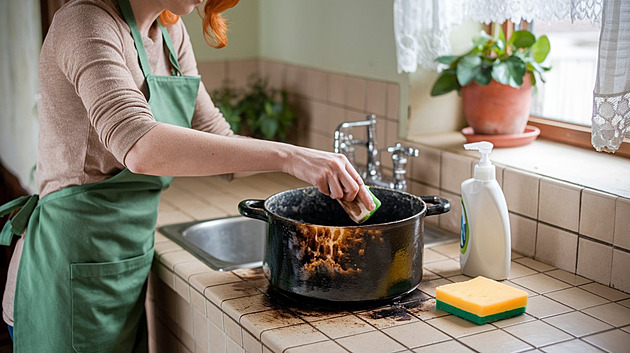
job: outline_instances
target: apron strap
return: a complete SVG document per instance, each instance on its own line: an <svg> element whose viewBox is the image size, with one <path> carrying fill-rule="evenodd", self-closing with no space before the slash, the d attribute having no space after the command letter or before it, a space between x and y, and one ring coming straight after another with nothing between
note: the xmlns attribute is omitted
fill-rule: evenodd
<svg viewBox="0 0 630 353"><path fill-rule="evenodd" d="M179 65L177 57L176 52L172 43L170 36L165 28L158 19L158 24L161 30L163 37L163 39L169 51L169 59L171 63L174 68L173 73L174 76L184 76Z"/></svg>
<svg viewBox="0 0 630 353"><path fill-rule="evenodd" d="M18 198L4 205L0 206L0 216L3 216L18 209L20 209L14 217L6 222L0 234L0 245L4 245L6 246L10 245L14 235L20 235L24 232L33 211L37 205L39 198L37 194L24 196Z"/></svg>
<svg viewBox="0 0 630 353"><path fill-rule="evenodd" d="M123 16L130 29L132 37L133 37L135 46L137 50L141 68L145 77L151 75L151 69L149 63L148 57L145 50L141 34L140 34L134 14L130 4L128 0L118 0L119 5ZM176 51L175 51L169 35L158 19L158 25L160 29L165 43L169 51L169 59L173 68L174 66L173 74L177 76L183 76L177 58Z"/></svg>

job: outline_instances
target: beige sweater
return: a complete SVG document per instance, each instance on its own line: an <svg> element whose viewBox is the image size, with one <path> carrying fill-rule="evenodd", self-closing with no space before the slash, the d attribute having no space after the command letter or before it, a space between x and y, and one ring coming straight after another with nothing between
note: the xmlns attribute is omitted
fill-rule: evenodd
<svg viewBox="0 0 630 353"><path fill-rule="evenodd" d="M138 56L129 28L120 14L116 0L76 0L67 4L56 13L41 50L39 72L39 88L41 96L38 109L40 123L37 170L40 197L69 186L98 182L113 176L125 168L123 162L126 154L137 140L157 124L147 103L147 91L144 76L139 65ZM212 102L202 83L198 92L192 124L194 129L222 135L233 135L228 124ZM167 28L176 51L183 74L187 76L198 76L195 58L187 32L181 20ZM153 75L170 75L171 67L159 28L154 23L148 36L143 39ZM12 259L3 302L3 319L9 324L13 324L13 300L22 239L19 240L18 249Z"/></svg>

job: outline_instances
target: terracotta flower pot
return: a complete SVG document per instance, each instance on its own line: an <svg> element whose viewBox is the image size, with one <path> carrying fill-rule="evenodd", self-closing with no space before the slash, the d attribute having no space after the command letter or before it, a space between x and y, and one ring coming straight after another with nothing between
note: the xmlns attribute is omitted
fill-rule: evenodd
<svg viewBox="0 0 630 353"><path fill-rule="evenodd" d="M495 135L500 134L520 134L524 132L529 117L532 89L530 76L528 73L523 80L523 84L517 88L501 84L493 80L486 86L479 85L474 81L470 84L461 88L464 112L467 122L473 129L475 134Z"/></svg>

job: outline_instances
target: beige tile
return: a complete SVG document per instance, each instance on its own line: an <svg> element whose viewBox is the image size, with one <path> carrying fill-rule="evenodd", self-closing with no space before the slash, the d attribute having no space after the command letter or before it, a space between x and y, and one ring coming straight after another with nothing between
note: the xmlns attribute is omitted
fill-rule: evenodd
<svg viewBox="0 0 630 353"><path fill-rule="evenodd" d="M307 95L309 98L321 101L325 101L327 98L328 78L328 74L323 71L312 69L307 69Z"/></svg>
<svg viewBox="0 0 630 353"><path fill-rule="evenodd" d="M630 298L630 294L617 290L608 286L603 285L598 283L591 283L584 285L580 286L580 288L612 301L617 301L625 299Z"/></svg>
<svg viewBox="0 0 630 353"><path fill-rule="evenodd" d="M387 83L387 110L386 117L393 120L398 120L400 117L400 111L399 113L400 105L400 93L399 87L397 83Z"/></svg>
<svg viewBox="0 0 630 353"><path fill-rule="evenodd" d="M576 257L578 241L578 235L542 223L538 223L536 247L536 259L562 269L569 271L574 271L576 264Z"/></svg>
<svg viewBox="0 0 630 353"><path fill-rule="evenodd" d="M255 74L258 70L258 65L257 60L234 60L228 62L228 75L230 80L238 87L245 87L252 74Z"/></svg>
<svg viewBox="0 0 630 353"><path fill-rule="evenodd" d="M439 317L448 316L450 314L441 310L436 309L436 303L435 299L431 299L424 301L421 305L412 308L408 308L407 311L416 317L423 321Z"/></svg>
<svg viewBox="0 0 630 353"><path fill-rule="evenodd" d="M245 330L242 331L243 337L243 347L247 353L262 353L262 343L258 340L255 337Z"/></svg>
<svg viewBox="0 0 630 353"><path fill-rule="evenodd" d="M175 265L174 270L175 274L176 274L188 282L190 276L207 272L212 271L207 265L195 258L193 261L179 264Z"/></svg>
<svg viewBox="0 0 630 353"><path fill-rule="evenodd" d="M625 299L627 300L624 300L617 303L620 304L626 307L629 307L630 309L630 299Z"/></svg>
<svg viewBox="0 0 630 353"><path fill-rule="evenodd" d="M588 240L584 238L579 238L579 245L577 267L577 274L607 285L611 282L611 275L613 251L612 246L606 245Z"/></svg>
<svg viewBox="0 0 630 353"><path fill-rule="evenodd" d="M630 345L630 333L625 332L618 329L583 338L584 340L608 352L627 352Z"/></svg>
<svg viewBox="0 0 630 353"><path fill-rule="evenodd" d="M260 294L258 290L250 284L245 281L237 282L208 287L204 290L204 296L216 305L220 307L223 301L236 298L247 297Z"/></svg>
<svg viewBox="0 0 630 353"><path fill-rule="evenodd" d="M399 125L398 121L385 120L386 126L386 133L385 140L381 140L383 144L383 148L393 147L396 143L400 141L399 132ZM382 159L383 165L392 168L391 155L390 153L385 154L386 158ZM407 157L407 160L419 158L417 157Z"/></svg>
<svg viewBox="0 0 630 353"><path fill-rule="evenodd" d="M284 308L289 310L297 316L306 322L312 322L316 321L329 319L341 316L348 314L348 311L338 310L323 310L307 308L297 307L291 306L286 303Z"/></svg>
<svg viewBox="0 0 630 353"><path fill-rule="evenodd" d="M523 277L535 274L538 272L534 270L519 263L515 262L511 262L510 271L509 277L507 278L511 280L516 278Z"/></svg>
<svg viewBox="0 0 630 353"><path fill-rule="evenodd" d="M453 353L461 353L474 352L468 348L455 340L451 340L419 348L414 350L414 352L421 353L442 353L446 352Z"/></svg>
<svg viewBox="0 0 630 353"><path fill-rule="evenodd" d="M308 94L308 74L307 76L308 69L301 67L291 65L287 65L285 69L285 85L286 90L294 94L306 97Z"/></svg>
<svg viewBox="0 0 630 353"><path fill-rule="evenodd" d="M334 339L375 330L375 328L368 324L368 323L353 315L346 315L344 316L311 322L317 329L331 338Z"/></svg>
<svg viewBox="0 0 630 353"><path fill-rule="evenodd" d="M292 326L283 327L265 331L262 332L261 339L262 343L270 348L271 350L281 352L288 348L327 340L327 337L310 325L306 324L301 324Z"/></svg>
<svg viewBox="0 0 630 353"><path fill-rule="evenodd" d="M511 280L503 280L502 283L521 290L525 291L528 295L529 297L533 297L538 295L538 293L528 288L522 286L510 281Z"/></svg>
<svg viewBox="0 0 630 353"><path fill-rule="evenodd" d="M440 150L427 146L412 145L412 147L419 148L419 156L411 161L412 167L409 173L410 178L435 187L440 187L440 176L441 154Z"/></svg>
<svg viewBox="0 0 630 353"><path fill-rule="evenodd" d="M345 105L346 87L346 76L337 74L329 74L328 79L328 87L327 91L328 101L341 106Z"/></svg>
<svg viewBox="0 0 630 353"><path fill-rule="evenodd" d="M503 191L503 180L504 170L505 168L501 166L495 165L495 178L497 181L497 182ZM474 172L474 167L473 169L473 174Z"/></svg>
<svg viewBox="0 0 630 353"><path fill-rule="evenodd" d="M523 257L525 258L521 258L514 260L517 262L528 267L540 272L544 272L546 271L555 269L554 267L544 263L540 262L528 257Z"/></svg>
<svg viewBox="0 0 630 353"><path fill-rule="evenodd" d="M244 315L241 318L240 322L243 328L250 332L255 337L259 338L262 332L269 329L277 328L300 324L305 322L287 310L267 310L269 311L260 312Z"/></svg>
<svg viewBox="0 0 630 353"><path fill-rule="evenodd" d="M625 249L630 251L630 199L619 197L616 203L615 221L614 234L614 245Z"/></svg>
<svg viewBox="0 0 630 353"><path fill-rule="evenodd" d="M450 337L424 322L415 322L410 324L397 326L382 330L382 332L398 341L409 348L419 347L443 341L448 341Z"/></svg>
<svg viewBox="0 0 630 353"><path fill-rule="evenodd" d="M156 261L154 261L152 265L152 272L156 274L160 280L166 284L166 285L172 289L174 289L175 288L174 279L175 276L172 271L162 264Z"/></svg>
<svg viewBox="0 0 630 353"><path fill-rule="evenodd" d="M431 248L425 248L423 254L423 260L424 264L427 264L433 262L445 260L449 258L449 257L440 253L436 251Z"/></svg>
<svg viewBox="0 0 630 353"><path fill-rule="evenodd" d="M366 108L368 113L372 113L381 116L386 116L387 92L387 85L384 81L368 80L367 83L367 97Z"/></svg>
<svg viewBox="0 0 630 353"><path fill-rule="evenodd" d="M448 277L448 281L449 280L455 283L467 281L474 278L466 275L460 274L458 275Z"/></svg>
<svg viewBox="0 0 630 353"><path fill-rule="evenodd" d="M541 321L534 321L512 326L505 328L504 330L517 337L536 347L538 347L566 340L571 338L571 336L557 329L552 326Z"/></svg>
<svg viewBox="0 0 630 353"><path fill-rule="evenodd" d="M450 211L444 214L438 215L439 223L439 227L444 229L452 233L459 234L461 229L461 212L462 214L461 200L460 196L445 191L441 191L440 195L450 201L451 207Z"/></svg>
<svg viewBox="0 0 630 353"><path fill-rule="evenodd" d="M583 189L582 196L580 214L580 218L579 233L611 244L613 243L613 237L615 221L616 196L589 189Z"/></svg>
<svg viewBox="0 0 630 353"><path fill-rule="evenodd" d="M591 282L591 280L585 278L570 272L560 269L549 271L544 273L555 278L576 286L584 284Z"/></svg>
<svg viewBox="0 0 630 353"><path fill-rule="evenodd" d="M514 317L497 321L492 323L492 325L498 328L502 328L514 325L531 321L535 320L537 319L527 314L523 314Z"/></svg>
<svg viewBox="0 0 630 353"><path fill-rule="evenodd" d="M431 249L453 259L459 260L460 249L459 244L458 242L451 242L453 243L449 243L437 246L432 247Z"/></svg>
<svg viewBox="0 0 630 353"><path fill-rule="evenodd" d="M616 303L610 303L590 308L581 311L588 314L614 326L619 327L624 326L630 324L630 308L620 305Z"/></svg>
<svg viewBox="0 0 630 353"><path fill-rule="evenodd" d="M261 75L269 79L269 88L276 89L283 89L285 81L285 66L284 64L271 61L267 60L261 60L260 63L261 71Z"/></svg>
<svg viewBox="0 0 630 353"><path fill-rule="evenodd" d="M226 353L246 353L245 351L239 344L228 337L227 338L227 349ZM183 353L185 352L180 352Z"/></svg>
<svg viewBox="0 0 630 353"><path fill-rule="evenodd" d="M346 98L345 105L348 107L353 108L357 110L364 111L366 106L367 83L365 79L353 76L346 76L345 85L346 83Z"/></svg>
<svg viewBox="0 0 630 353"><path fill-rule="evenodd" d="M403 325L419 321L418 317L412 316L410 312L403 308L393 308L387 305L387 307L355 313L358 317L372 326L379 329Z"/></svg>
<svg viewBox="0 0 630 353"><path fill-rule="evenodd" d="M549 353L571 353L575 352L586 353L598 353L603 351L581 340L576 339L544 347L544 352Z"/></svg>
<svg viewBox="0 0 630 353"><path fill-rule="evenodd" d="M630 273L628 270L630 267L630 253L618 249L614 249L613 254L613 259L611 281L611 285L616 288L625 292L630 292Z"/></svg>
<svg viewBox="0 0 630 353"><path fill-rule="evenodd" d="M511 249L525 256L533 257L535 254L537 230L537 221L509 212L509 218L511 234Z"/></svg>
<svg viewBox="0 0 630 353"><path fill-rule="evenodd" d="M218 327L219 327L222 331L224 326L223 319L223 313L220 308L208 300L206 300L206 306L205 304L206 309L205 313L210 322Z"/></svg>
<svg viewBox="0 0 630 353"><path fill-rule="evenodd" d="M568 312L573 311L573 309L556 301L555 301L544 296L529 297L526 309L526 313L535 317L539 319Z"/></svg>
<svg viewBox="0 0 630 353"><path fill-rule="evenodd" d="M186 301L190 303L190 287L188 283L179 277L179 276L175 275L174 277L175 291Z"/></svg>
<svg viewBox="0 0 630 353"><path fill-rule="evenodd" d="M566 283L553 278L542 273L533 275L519 278L510 281L539 293L544 293L558 290L570 287L570 285Z"/></svg>
<svg viewBox="0 0 630 353"><path fill-rule="evenodd" d="M201 293L203 293L207 287L223 284L235 282L241 282L242 280L230 272L221 272L212 270L199 274L190 276L189 281L192 287Z"/></svg>
<svg viewBox="0 0 630 353"><path fill-rule="evenodd" d="M435 279L437 280L423 281L419 284L418 289L432 297L435 298L436 294L436 290L435 288L441 285L443 285L453 283L452 281L445 279Z"/></svg>
<svg viewBox="0 0 630 353"><path fill-rule="evenodd" d="M391 352L395 352L406 349L405 347L380 331L373 331L365 333L343 338L336 340L339 344L347 349L351 352L361 353L370 351L375 352L380 352L384 353Z"/></svg>
<svg viewBox="0 0 630 353"><path fill-rule="evenodd" d="M225 300L221 305L222 310L233 319L237 321L239 320L241 316L246 314L263 311L271 309L280 309L270 301L266 294L257 294L250 296L235 299Z"/></svg>
<svg viewBox="0 0 630 353"><path fill-rule="evenodd" d="M203 62L199 61L197 67L198 65L198 71L202 79L204 85L207 91L211 92L223 86L227 71L226 67L227 63L224 61L215 61L209 62L207 61Z"/></svg>
<svg viewBox="0 0 630 353"><path fill-rule="evenodd" d="M169 240L159 242L155 244L154 249L155 253L155 257L156 259L160 259L160 257L168 253L178 251L182 251L182 248L176 243L168 239Z"/></svg>
<svg viewBox="0 0 630 353"><path fill-rule="evenodd" d="M232 339L235 342L240 346L242 346L242 332L241 334L242 329L238 322L234 320L228 316L224 314L223 317L224 326L224 330L228 338Z"/></svg>
<svg viewBox="0 0 630 353"><path fill-rule="evenodd" d="M539 212L538 219L564 229L576 232L578 231L580 199L581 187L575 185L546 178L542 178L540 182L540 189Z"/></svg>
<svg viewBox="0 0 630 353"><path fill-rule="evenodd" d="M461 155L444 151L442 153L440 171L441 179L440 188L455 194L461 194L461 183L466 180L472 177L471 168L472 159L466 156Z"/></svg>
<svg viewBox="0 0 630 353"><path fill-rule="evenodd" d="M218 352L225 353L227 350L227 335L220 329L215 325L209 322L209 353L220 353ZM175 350L171 352L176 352Z"/></svg>
<svg viewBox="0 0 630 353"><path fill-rule="evenodd" d="M461 342L481 353L490 353L519 352L533 348L532 346L501 330L495 330L493 331L485 332L460 339Z"/></svg>
<svg viewBox="0 0 630 353"><path fill-rule="evenodd" d="M429 263L423 265L426 269L439 275L445 277L447 277L461 274L460 265L459 261L452 259L443 260Z"/></svg>
<svg viewBox="0 0 630 353"><path fill-rule="evenodd" d="M196 309L205 314L206 311L205 306L206 300L204 296L196 290L195 290L191 288L190 293L191 302Z"/></svg>
<svg viewBox="0 0 630 353"><path fill-rule="evenodd" d="M476 324L453 315L450 315L425 321L427 323L452 337L457 338L482 332L494 330L497 328L489 324L481 325Z"/></svg>
<svg viewBox="0 0 630 353"><path fill-rule="evenodd" d="M581 337L614 328L612 326L580 312L572 312L544 319L544 321L576 337Z"/></svg>
<svg viewBox="0 0 630 353"><path fill-rule="evenodd" d="M209 338L208 331L208 320L205 315L205 311L201 312L195 308L193 311L193 337L197 345L202 348L202 350L207 352L209 348L208 343Z"/></svg>
<svg viewBox="0 0 630 353"><path fill-rule="evenodd" d="M579 310L604 304L609 301L599 296L595 295L577 287L573 287L567 289L545 294L546 296L571 307L577 310Z"/></svg>
<svg viewBox="0 0 630 353"><path fill-rule="evenodd" d="M540 176L508 168L505 168L503 175L503 191L510 211L529 218L536 219L538 215L538 201Z"/></svg>
<svg viewBox="0 0 630 353"><path fill-rule="evenodd" d="M336 353L346 353L347 351L338 344L332 341L322 341L324 342L319 342L301 346L291 348L285 351L287 353L321 353L325 352Z"/></svg>

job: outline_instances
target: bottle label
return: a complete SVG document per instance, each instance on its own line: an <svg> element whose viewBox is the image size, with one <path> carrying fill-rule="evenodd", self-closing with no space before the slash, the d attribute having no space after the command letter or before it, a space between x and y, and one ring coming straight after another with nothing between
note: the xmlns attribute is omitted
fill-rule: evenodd
<svg viewBox="0 0 630 353"><path fill-rule="evenodd" d="M468 245L469 239L469 230L466 209L462 198L462 214L461 218L460 237L460 250L462 254L465 254Z"/></svg>

